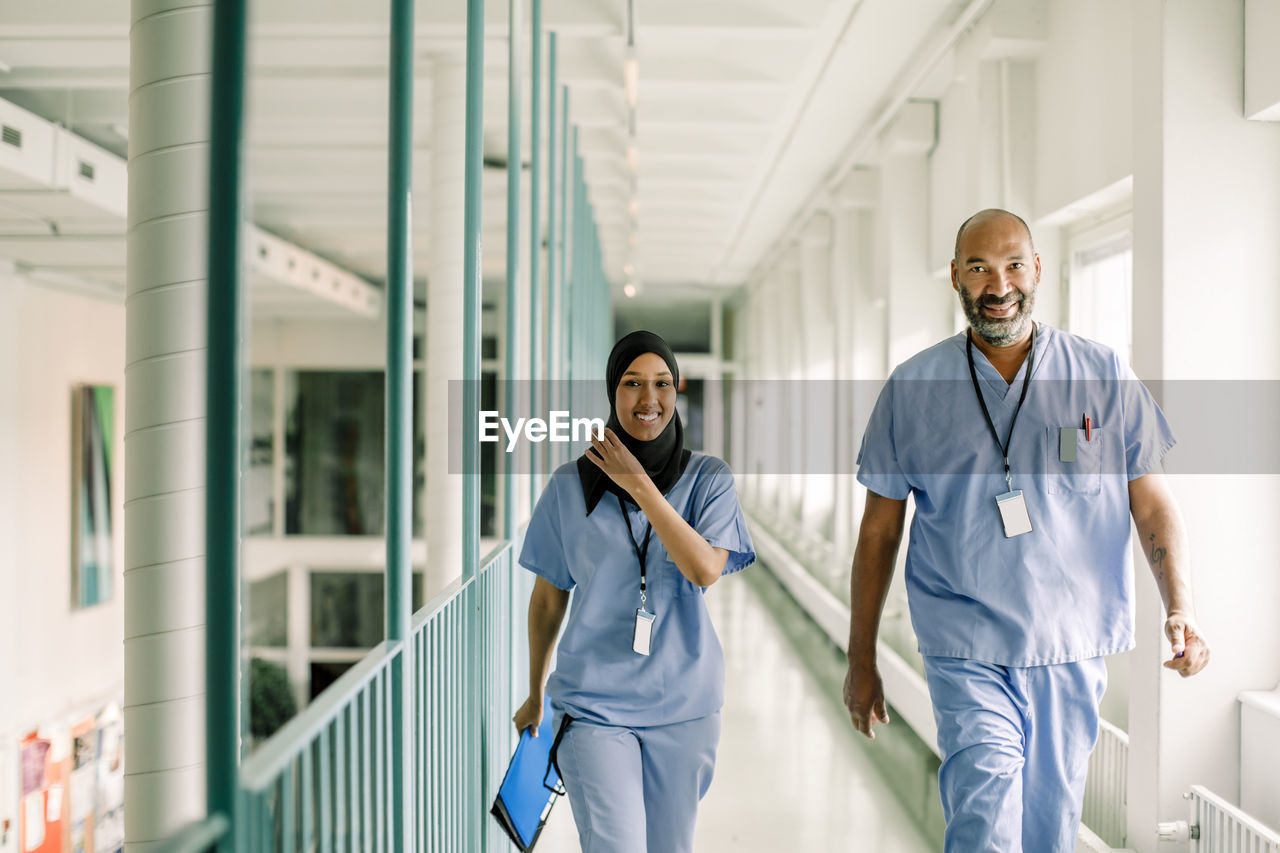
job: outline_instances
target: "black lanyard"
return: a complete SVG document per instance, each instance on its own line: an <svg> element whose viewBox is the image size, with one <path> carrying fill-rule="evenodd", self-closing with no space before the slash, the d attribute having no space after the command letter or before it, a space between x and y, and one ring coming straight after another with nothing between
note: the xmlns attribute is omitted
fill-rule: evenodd
<svg viewBox="0 0 1280 853"><path fill-rule="evenodd" d="M632 545L640 565L640 583L641 603L642 609L646 600L646 559L651 537L652 529L651 523L647 524L642 547L636 543L625 504L619 495L618 501L623 518L628 530L628 538Z"/></svg>
<svg viewBox="0 0 1280 853"><path fill-rule="evenodd" d="M995 428L978 381L972 351L972 329L967 332L966 349L969 369L976 394L991 434L1003 457L1006 481L1011 492L1012 490L1011 475L1008 452L1017 418L1028 392L1030 378L1034 363L1036 336L1036 329L1033 322L1031 333L1030 351L1028 355L1026 372L1018 404L1011 422L1007 439L1002 445Z"/></svg>

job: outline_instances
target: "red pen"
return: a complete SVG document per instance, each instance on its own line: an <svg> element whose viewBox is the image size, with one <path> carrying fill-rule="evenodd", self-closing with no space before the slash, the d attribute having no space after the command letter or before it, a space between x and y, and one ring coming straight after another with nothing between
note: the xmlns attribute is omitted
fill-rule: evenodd
<svg viewBox="0 0 1280 853"><path fill-rule="evenodd" d="M1084 419L1084 427L1086 435L1086 440L1087 442L1091 441L1091 418L1086 416Z"/></svg>

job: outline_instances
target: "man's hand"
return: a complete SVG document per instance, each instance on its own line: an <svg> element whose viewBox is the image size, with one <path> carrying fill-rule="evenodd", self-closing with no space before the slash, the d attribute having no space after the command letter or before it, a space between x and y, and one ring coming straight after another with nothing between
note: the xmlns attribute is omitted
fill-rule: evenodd
<svg viewBox="0 0 1280 853"><path fill-rule="evenodd" d="M543 701L530 695L516 712L513 719L518 735L527 728L531 728L531 735L536 738L544 713Z"/></svg>
<svg viewBox="0 0 1280 853"><path fill-rule="evenodd" d="M877 722L887 725L890 721L885 704L882 681L877 668L874 663L867 665L851 662L844 682L844 700L855 729L871 739L875 737L872 727Z"/></svg>
<svg viewBox="0 0 1280 853"><path fill-rule="evenodd" d="M1163 665L1177 672L1184 678L1197 674L1208 664L1210 657L1210 650L1206 640L1201 634L1193 618L1178 611L1171 611L1166 619L1164 628L1174 656Z"/></svg>

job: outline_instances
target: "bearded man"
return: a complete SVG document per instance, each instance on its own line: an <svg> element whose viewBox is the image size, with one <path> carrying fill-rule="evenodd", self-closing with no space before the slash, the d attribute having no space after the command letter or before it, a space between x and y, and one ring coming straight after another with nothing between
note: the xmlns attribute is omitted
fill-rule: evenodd
<svg viewBox="0 0 1280 853"><path fill-rule="evenodd" d="M1134 600L1129 519L1133 519L1166 609L1165 631L1173 655L1164 665L1186 678L1207 665L1210 650L1195 622L1189 582L1190 559L1182 520L1160 465L1175 440L1151 394L1112 349L1032 320L1041 264L1025 221L1006 210L983 210L966 221L957 233L950 278L969 322L967 330L914 356L893 371L868 422L858 459L858 479L869 491L852 568L851 624L844 698L856 729L871 738L874 723L889 723L875 652L878 627L902 535L908 495L915 505L905 568L911 617L925 665L942 758L939 776L949 853L1074 851L1088 762L1098 732L1099 702L1106 686L1105 657L1134 647Z"/></svg>

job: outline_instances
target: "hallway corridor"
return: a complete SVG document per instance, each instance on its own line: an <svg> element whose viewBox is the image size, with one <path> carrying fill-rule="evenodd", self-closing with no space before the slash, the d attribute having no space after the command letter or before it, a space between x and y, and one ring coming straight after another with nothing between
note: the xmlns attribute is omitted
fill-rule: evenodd
<svg viewBox="0 0 1280 853"><path fill-rule="evenodd" d="M697 853L836 853L854 850L874 850L880 853L923 853L932 849L902 806L885 786L834 698L825 694L745 576L730 576L708 591L708 602L726 657L726 700L716 778L701 808L696 839ZM581 853L568 801L557 803L537 848L540 853ZM754 565L746 572L766 572L764 566Z"/></svg>

